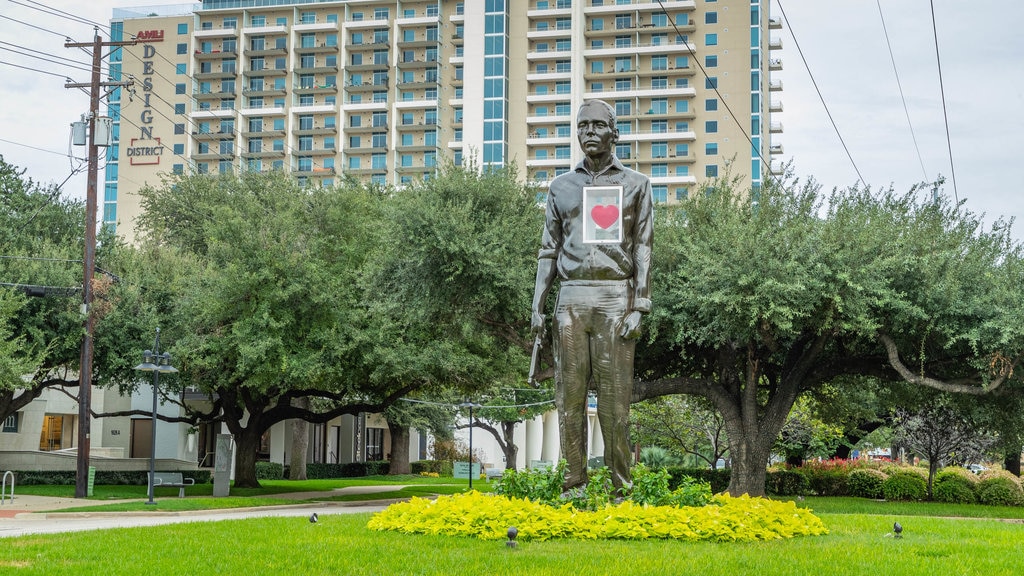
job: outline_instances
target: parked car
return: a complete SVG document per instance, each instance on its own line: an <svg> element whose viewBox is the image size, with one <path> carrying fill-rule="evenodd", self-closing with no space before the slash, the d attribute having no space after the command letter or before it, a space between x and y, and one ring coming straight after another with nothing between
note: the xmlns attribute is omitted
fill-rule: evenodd
<svg viewBox="0 0 1024 576"><path fill-rule="evenodd" d="M980 474L988 470L988 468L980 464L971 464L967 466L967 469L976 474Z"/></svg>

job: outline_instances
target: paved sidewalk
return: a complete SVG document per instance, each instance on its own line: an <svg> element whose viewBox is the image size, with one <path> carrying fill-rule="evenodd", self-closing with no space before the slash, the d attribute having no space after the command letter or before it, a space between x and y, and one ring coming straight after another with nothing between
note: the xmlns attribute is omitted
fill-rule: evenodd
<svg viewBox="0 0 1024 576"><path fill-rule="evenodd" d="M12 501L9 497L0 507L0 538L27 535L131 527L152 526L176 523L208 521L233 520L278 516L307 518L315 511L318 515L374 512L382 510L393 501L383 500L356 502L307 502L281 506L189 511L91 512L60 512L64 509L87 506L101 502L70 498L60 498L17 494ZM389 486L356 486L330 491L277 494L278 497L305 500L348 494L369 494L397 490L401 487ZM106 504L123 501L102 501Z"/></svg>

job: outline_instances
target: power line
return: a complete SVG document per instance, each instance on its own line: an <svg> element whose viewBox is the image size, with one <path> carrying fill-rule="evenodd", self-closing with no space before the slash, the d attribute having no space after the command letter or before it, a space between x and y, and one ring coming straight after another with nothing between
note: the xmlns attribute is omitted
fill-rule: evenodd
<svg viewBox="0 0 1024 576"><path fill-rule="evenodd" d="M73 14L54 8L50 7L38 2L32 2L35 6L23 3L16 0L8 0L12 3L50 15L60 17L76 23L90 25L105 28L109 31L109 27L104 25Z"/></svg>
<svg viewBox="0 0 1024 576"><path fill-rule="evenodd" d="M901 99L919 162L925 180L929 179L924 165L923 160L910 117L907 104L896 65L890 41L880 3L880 0L876 0L882 26L891 61L899 90Z"/></svg>
<svg viewBox="0 0 1024 576"><path fill-rule="evenodd" d="M794 30L789 22L782 5L781 0L776 0L777 4L789 30L802 61L818 96L847 156L856 172L861 183L866 187L868 184L864 179L851 154L825 101L797 39Z"/></svg>
<svg viewBox="0 0 1024 576"><path fill-rule="evenodd" d="M33 149L39 151L53 154L58 155L65 157L69 157L70 155L66 153L54 151L18 142L0 138L0 142L11 144Z"/></svg>
<svg viewBox="0 0 1024 576"><path fill-rule="evenodd" d="M0 50L5 50L20 55L45 61L54 64L67 67L73 69L87 72L91 72L91 69L85 65L75 65L68 63L24 52L23 52L2 46L0 46ZM71 59L63 59L67 61ZM72 59L71 62L75 62Z"/></svg>
<svg viewBox="0 0 1024 576"><path fill-rule="evenodd" d="M20 20L4 15L0 15L0 17L23 25L31 27L44 32L50 33L65 39L69 39L68 35L60 33Z"/></svg>
<svg viewBox="0 0 1024 576"><path fill-rule="evenodd" d="M947 108L943 81L942 76L942 69L939 54L939 48L935 15L934 0L930 0L931 10L933 33L936 55L936 59L938 70L945 128L948 152L950 161L951 175L951 179L953 184L954 200L959 204L956 181L954 162L952 152Z"/></svg>
<svg viewBox="0 0 1024 576"><path fill-rule="evenodd" d="M748 134L744 125L730 107L728 101L719 91L717 81L711 83L711 77L701 62L695 51L690 46L689 41L683 41L692 59L697 65L706 81L706 85L712 89L740 131L763 164L768 167L766 171L770 179L774 180L779 187L783 187L781 180L772 172L770 160L765 159L759 147L754 146L752 136ZM662 1L657 0L662 12L675 31L677 39L684 37L673 19L668 13Z"/></svg>
<svg viewBox="0 0 1024 576"><path fill-rule="evenodd" d="M49 71L42 70L5 61L0 61L0 64L3 64L27 70L50 75L56 77L64 79L70 82L71 80L67 75L54 73Z"/></svg>
<svg viewBox="0 0 1024 576"><path fill-rule="evenodd" d="M0 44L5 44L20 49L54 58L72 63L85 68L91 71L91 64L60 56L46 52L11 43L10 42L0 41Z"/></svg>

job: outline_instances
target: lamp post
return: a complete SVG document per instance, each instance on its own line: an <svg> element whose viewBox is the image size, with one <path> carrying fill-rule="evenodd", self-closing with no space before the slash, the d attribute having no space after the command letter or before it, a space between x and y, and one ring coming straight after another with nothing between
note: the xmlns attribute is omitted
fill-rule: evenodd
<svg viewBox="0 0 1024 576"><path fill-rule="evenodd" d="M469 414L469 475L469 490L472 490L473 480L473 470L472 466L473 454L473 412L474 408L479 408L483 406L467 400L458 405L461 408L468 408Z"/></svg>
<svg viewBox="0 0 1024 576"><path fill-rule="evenodd" d="M156 434L159 377L160 373L175 373L179 371L170 364L170 354L166 352L159 353L160 338L160 330L157 326L154 348L143 352L143 362L134 368L143 372L153 372L152 397L152 412L151 449L148 486L148 498L147 505L155 505L154 496L155 468Z"/></svg>

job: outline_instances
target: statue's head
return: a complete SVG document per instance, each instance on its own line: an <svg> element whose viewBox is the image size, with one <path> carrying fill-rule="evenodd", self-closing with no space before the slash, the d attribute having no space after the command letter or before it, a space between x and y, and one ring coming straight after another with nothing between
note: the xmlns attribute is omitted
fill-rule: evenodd
<svg viewBox="0 0 1024 576"><path fill-rule="evenodd" d="M577 134L579 143L585 154L589 157L602 156L611 153L612 148L618 139L618 133L614 108L606 102L599 100L587 100L580 106L577 116Z"/></svg>

